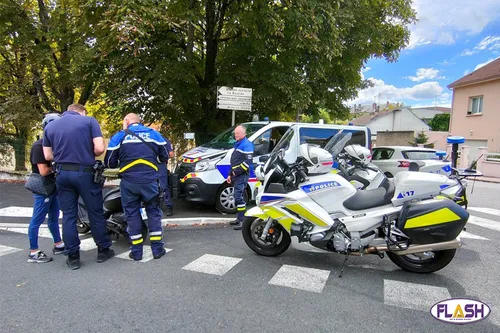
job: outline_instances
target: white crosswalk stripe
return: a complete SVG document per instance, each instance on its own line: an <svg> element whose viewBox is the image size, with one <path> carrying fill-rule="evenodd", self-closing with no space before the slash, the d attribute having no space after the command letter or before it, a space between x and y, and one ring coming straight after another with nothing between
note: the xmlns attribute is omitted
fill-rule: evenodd
<svg viewBox="0 0 500 333"><path fill-rule="evenodd" d="M268 283L274 285L288 287L312 292L321 293L327 281L331 271L288 265L283 265Z"/></svg>
<svg viewBox="0 0 500 333"><path fill-rule="evenodd" d="M451 298L451 296L447 288L433 286L422 284L418 284L384 279L384 304L394 306L416 310L429 311L434 304L439 301Z"/></svg>
<svg viewBox="0 0 500 333"><path fill-rule="evenodd" d="M470 224L476 225L481 227L493 230L498 231L500 232L500 222L483 218L471 215L467 223Z"/></svg>
<svg viewBox="0 0 500 333"><path fill-rule="evenodd" d="M22 217L31 218L33 214L33 208L31 207L9 206L11 207L0 208L0 216L5 217ZM62 218L62 213L60 210L59 217L60 218Z"/></svg>
<svg viewBox="0 0 500 333"><path fill-rule="evenodd" d="M0 257L6 255L17 252L23 250L18 248L13 247L0 245Z"/></svg>
<svg viewBox="0 0 500 333"><path fill-rule="evenodd" d="M500 215L500 210L491 208L483 207L469 207L467 208L469 211L473 211L487 214L499 217Z"/></svg>
<svg viewBox="0 0 500 333"><path fill-rule="evenodd" d="M461 235L460 233L460 238L465 239L470 239L485 240L489 240L489 239L484 237L473 234L466 231L462 231Z"/></svg>
<svg viewBox="0 0 500 333"><path fill-rule="evenodd" d="M147 262L153 259L154 259L151 249L149 246L144 246L143 249L143 257L141 261L142 263ZM133 259L129 258L129 251L127 251L116 256L117 258L124 259L128 260L133 261ZM165 249L167 253L168 253L172 251L172 249L166 248Z"/></svg>
<svg viewBox="0 0 500 333"><path fill-rule="evenodd" d="M187 270L209 274L221 276L225 274L241 261L243 259L238 258L223 256L208 254L206 254L201 257L195 260L182 268L182 269Z"/></svg>

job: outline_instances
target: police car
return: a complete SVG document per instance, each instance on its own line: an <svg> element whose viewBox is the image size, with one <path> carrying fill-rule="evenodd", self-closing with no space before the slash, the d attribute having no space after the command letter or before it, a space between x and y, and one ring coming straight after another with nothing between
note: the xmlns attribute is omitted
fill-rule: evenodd
<svg viewBox="0 0 500 333"><path fill-rule="evenodd" d="M211 205L215 205L218 210L223 213L236 213L236 208L233 196L234 188L225 181L230 171L230 159L235 141L233 133L235 127L231 127L206 144L195 148L183 154L182 158L175 171L179 180L179 196L188 201ZM347 130L353 133L351 140L353 144L359 144L369 148L371 144L369 129L365 127L336 125L330 125L266 121L242 123L246 127L247 137L254 145L253 164L250 169L249 185L246 190L245 197L246 202L254 200L256 186L258 182L254 172L255 167L260 163L261 156L267 155L275 149L284 149L287 162L294 163L300 152L300 144L309 143L324 146L332 136L342 129Z"/></svg>
<svg viewBox="0 0 500 333"><path fill-rule="evenodd" d="M372 162L384 172L387 177L391 178L401 171L416 170L423 172L442 174L448 176L451 174L451 162L445 160L441 160L439 156L441 152L434 149L408 146L378 146L372 150ZM414 165L416 169L411 166Z"/></svg>

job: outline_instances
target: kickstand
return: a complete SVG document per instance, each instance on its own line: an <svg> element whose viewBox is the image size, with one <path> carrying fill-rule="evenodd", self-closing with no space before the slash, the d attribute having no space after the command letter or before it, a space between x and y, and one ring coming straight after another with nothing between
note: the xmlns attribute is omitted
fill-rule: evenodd
<svg viewBox="0 0 500 333"><path fill-rule="evenodd" d="M345 256L345 259L343 263L339 277L339 278L343 278L342 277L344 271L344 268L349 256L349 252L347 252Z"/></svg>

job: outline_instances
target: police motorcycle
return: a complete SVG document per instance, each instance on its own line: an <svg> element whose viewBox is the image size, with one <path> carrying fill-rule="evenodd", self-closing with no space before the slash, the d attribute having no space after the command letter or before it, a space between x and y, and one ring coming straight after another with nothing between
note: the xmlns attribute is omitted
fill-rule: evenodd
<svg viewBox="0 0 500 333"><path fill-rule="evenodd" d="M320 252L332 252L345 255L341 276L349 254L358 256L374 254L384 259L384 252L393 263L405 270L417 273L429 273L442 269L450 263L461 244L460 235L468 220L470 214L453 200L448 200L448 196L459 195L462 188L460 180L441 175L407 171L399 173L387 188L381 187L370 190L358 190L347 180L336 172L332 172L332 152L343 151L342 143L329 151L303 143L300 148L301 154L294 164L288 165L284 158L284 150L274 151L265 165L256 168L256 175L262 182L256 198L257 206L247 211L242 230L244 241L255 252L264 256L277 256L287 250L291 243L291 237L297 237L299 243L304 243ZM342 174L347 172L339 165ZM443 196L443 192L448 189L448 194Z"/></svg>

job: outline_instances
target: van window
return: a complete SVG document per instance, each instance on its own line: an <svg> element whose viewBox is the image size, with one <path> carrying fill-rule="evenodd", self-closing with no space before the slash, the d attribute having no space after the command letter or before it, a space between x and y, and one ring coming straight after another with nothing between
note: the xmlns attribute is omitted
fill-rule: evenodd
<svg viewBox="0 0 500 333"><path fill-rule="evenodd" d="M216 137L203 146L206 147L222 149L228 149L233 148L236 141L234 138L234 130L236 126L233 126ZM242 125L246 127L246 137L248 138L260 129L267 125L261 123L257 124L250 123Z"/></svg>
<svg viewBox="0 0 500 333"><path fill-rule="evenodd" d="M268 130L263 133L253 141L254 147L254 156L258 156L265 155L271 152L279 141L285 132L288 130L289 126L282 126L278 127L275 127Z"/></svg>
<svg viewBox="0 0 500 333"><path fill-rule="evenodd" d="M305 143L317 145L322 148L324 148L331 138L337 133L338 133L339 129L321 128L307 128L303 127L305 128L300 128L300 145ZM366 147L366 135L365 131L359 130L354 130L344 129L344 132L352 133L352 137L346 145L357 144Z"/></svg>

